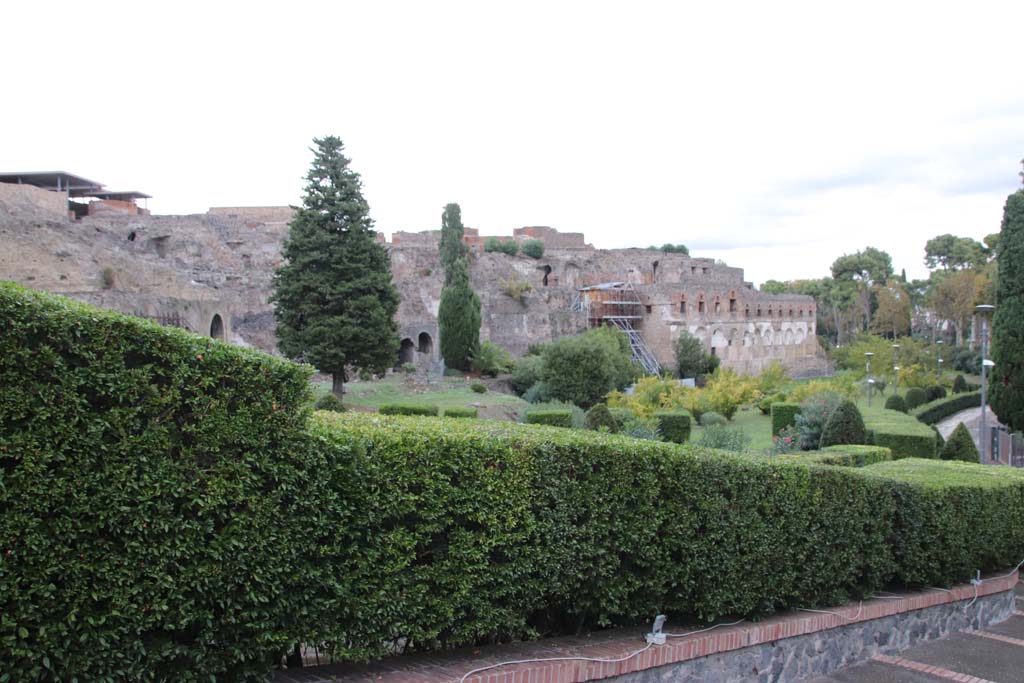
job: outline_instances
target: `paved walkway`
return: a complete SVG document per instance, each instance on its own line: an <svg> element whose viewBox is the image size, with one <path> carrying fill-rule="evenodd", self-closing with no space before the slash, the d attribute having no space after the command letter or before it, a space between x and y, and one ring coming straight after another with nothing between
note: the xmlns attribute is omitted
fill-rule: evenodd
<svg viewBox="0 0 1024 683"><path fill-rule="evenodd" d="M936 426L944 439L948 439L959 423L963 422L970 432L975 442L976 448L978 445L978 438L981 410L980 406L959 412L937 423ZM994 426L1000 423L998 419L990 407L987 407L987 425Z"/></svg>
<svg viewBox="0 0 1024 683"><path fill-rule="evenodd" d="M896 657L879 656L867 663L844 669L830 676L813 679L807 683L947 683L954 680L963 683L1019 683L1024 680L1024 612L1018 612L1007 621L979 631L954 634L945 639L927 642L904 651ZM1023 603L1024 583L1016 588L1018 607Z"/></svg>

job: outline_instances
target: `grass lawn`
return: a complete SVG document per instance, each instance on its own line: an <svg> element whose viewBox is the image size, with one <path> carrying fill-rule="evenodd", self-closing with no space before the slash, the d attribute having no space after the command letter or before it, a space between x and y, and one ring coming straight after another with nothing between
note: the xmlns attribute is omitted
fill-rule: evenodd
<svg viewBox="0 0 1024 683"><path fill-rule="evenodd" d="M482 394L470 390L470 384L480 380L458 377L431 378L428 382L419 377L413 379L405 375L396 373L381 380L362 382L353 382L346 385L344 403L350 407L376 410L382 405L390 403L408 403L420 405L436 405L441 408L474 406L479 408L481 417L507 417L528 403L513 395L490 390ZM313 382L314 397L318 398L330 391L330 384L326 382Z"/></svg>

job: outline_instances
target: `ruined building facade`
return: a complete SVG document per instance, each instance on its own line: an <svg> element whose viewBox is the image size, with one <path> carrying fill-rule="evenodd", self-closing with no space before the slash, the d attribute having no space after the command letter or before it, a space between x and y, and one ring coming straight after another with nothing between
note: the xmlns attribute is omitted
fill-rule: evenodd
<svg viewBox="0 0 1024 683"><path fill-rule="evenodd" d="M71 220L44 189L0 184L0 277L81 300L275 352L274 323L269 299L273 269L278 263L292 210L287 207L217 207L204 214L173 216L107 213ZM682 330L695 335L729 367L756 373L772 360L781 360L796 374L816 374L827 369L816 340L814 298L797 295L767 295L743 280L743 271L707 259L640 249L600 250L587 245L582 234L528 226L503 239L544 241L545 251L542 259L483 252L483 239L475 230L467 230L472 282L482 301L482 336L521 356L530 345L582 331L592 324L580 307L580 289L607 282L628 282L638 298L636 327L659 362L668 369L674 366L672 344ZM395 233L388 244L395 283L402 297L397 318L403 347L395 363L437 364L438 356L437 312L443 280L437 247L438 231ZM531 286L525 294L513 296L524 281Z"/></svg>

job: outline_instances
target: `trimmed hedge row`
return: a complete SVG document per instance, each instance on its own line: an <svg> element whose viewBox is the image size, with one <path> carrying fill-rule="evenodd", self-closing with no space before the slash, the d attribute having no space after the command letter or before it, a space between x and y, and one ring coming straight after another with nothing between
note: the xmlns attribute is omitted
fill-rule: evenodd
<svg viewBox="0 0 1024 683"><path fill-rule="evenodd" d="M478 409L470 407L449 407L444 409L443 417L454 418L478 418Z"/></svg>
<svg viewBox="0 0 1024 683"><path fill-rule="evenodd" d="M315 561L315 548L303 540L319 518L316 496L307 499L307 488L318 479L321 464L303 436L312 402L308 384L310 369L149 322L0 282L0 548L0 669L14 681L228 681L258 678L303 634L298 626L323 577Z"/></svg>
<svg viewBox="0 0 1024 683"><path fill-rule="evenodd" d="M963 410L980 406L981 392L955 394L950 397L930 402L919 407L911 413L919 421L929 425L935 424Z"/></svg>
<svg viewBox="0 0 1024 683"><path fill-rule="evenodd" d="M889 448L894 459L907 458L935 458L937 454L936 435L930 427L899 411L884 409L865 409L863 416L870 443L874 445Z"/></svg>
<svg viewBox="0 0 1024 683"><path fill-rule="evenodd" d="M795 425L795 421L796 415L800 413L800 405L796 403L780 402L771 404L771 425L773 437L779 434L782 429Z"/></svg>
<svg viewBox="0 0 1024 683"><path fill-rule="evenodd" d="M572 428L572 414L571 410L556 409L544 409L540 410L530 410L526 412L525 418L525 422L529 424L545 425L568 428Z"/></svg>
<svg viewBox="0 0 1024 683"><path fill-rule="evenodd" d="M654 417L657 421L659 430L663 440L680 444L686 443L689 439L691 432L691 424L692 418L690 413L686 411L659 411L654 413Z"/></svg>
<svg viewBox="0 0 1024 683"><path fill-rule="evenodd" d="M379 407L378 412L382 415L428 416L438 416L440 412L438 405L430 405L403 403L393 403L391 404L384 404Z"/></svg>
<svg viewBox="0 0 1024 683"><path fill-rule="evenodd" d="M765 455L761 454L750 456L755 459L766 459L777 462L788 463L815 464L845 467L862 467L879 462L887 461L892 459L891 451L887 448L865 445L834 445L818 451L797 452L775 455Z"/></svg>

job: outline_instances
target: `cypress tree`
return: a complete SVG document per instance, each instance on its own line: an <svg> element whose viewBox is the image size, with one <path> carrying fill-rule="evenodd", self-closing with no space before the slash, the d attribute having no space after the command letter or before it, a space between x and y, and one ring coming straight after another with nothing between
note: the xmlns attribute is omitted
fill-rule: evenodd
<svg viewBox="0 0 1024 683"><path fill-rule="evenodd" d="M1000 421L1014 431L1024 430L1024 325L1020 322L1024 320L1024 189L1009 196L1005 206L997 253L998 271L996 297L991 339L991 357L995 364L989 373L989 402Z"/></svg>
<svg viewBox="0 0 1024 683"><path fill-rule="evenodd" d="M395 363L398 346L397 329L394 319L400 300L392 282L389 257L384 247L377 242L367 203L362 195L359 175L349 168L350 160L343 155L343 143L338 137L330 136L315 140L314 159L306 178L307 182L302 206L297 209L282 251L284 264L275 271L272 296L279 349L284 355L311 363L320 371L333 376L332 394L341 398L348 368L380 373Z"/></svg>
<svg viewBox="0 0 1024 683"><path fill-rule="evenodd" d="M450 203L445 206L442 217L442 224L439 248L441 264L445 275L445 286L451 284L453 267L457 261L466 257L468 250L463 240L464 232L464 227L461 220L461 209L457 203Z"/></svg>
<svg viewBox="0 0 1024 683"><path fill-rule="evenodd" d="M441 354L447 366L461 370L469 370L472 359L479 347L479 338L481 322L481 307L480 300L470 287L467 258L463 257L455 260L446 275L450 275L450 283L442 289L438 315Z"/></svg>

